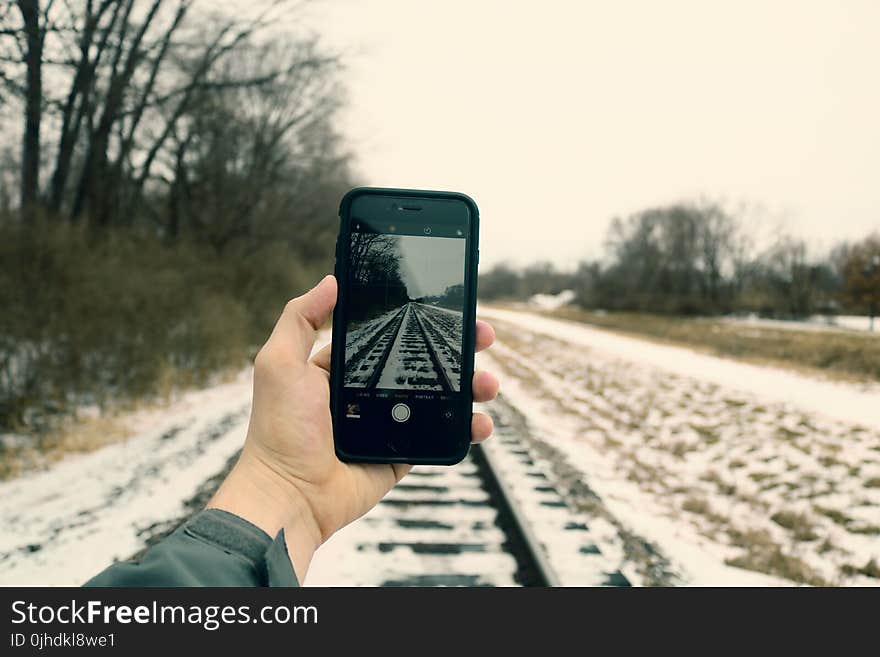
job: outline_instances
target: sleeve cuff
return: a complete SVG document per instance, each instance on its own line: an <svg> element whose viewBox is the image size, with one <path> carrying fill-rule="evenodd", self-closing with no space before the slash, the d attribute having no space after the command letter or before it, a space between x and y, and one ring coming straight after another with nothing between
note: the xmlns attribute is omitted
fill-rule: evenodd
<svg viewBox="0 0 880 657"><path fill-rule="evenodd" d="M183 530L190 536L212 544L228 553L235 554L251 562L262 580L261 585L273 587L298 587L299 583L290 561L283 529L279 531L274 540L263 530L241 517L219 509L207 509L200 512L185 523Z"/></svg>

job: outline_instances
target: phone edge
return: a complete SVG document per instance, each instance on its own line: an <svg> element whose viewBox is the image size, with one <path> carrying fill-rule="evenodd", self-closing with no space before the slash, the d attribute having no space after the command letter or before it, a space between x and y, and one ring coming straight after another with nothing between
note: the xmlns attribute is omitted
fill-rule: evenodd
<svg viewBox="0 0 880 657"><path fill-rule="evenodd" d="M462 364L462 375L467 374L469 379L468 388L470 395L471 419L473 415L473 397L472 380L475 366L476 306L478 289L479 231L480 224L479 209L475 201L468 194L453 191L393 188L362 186L351 189L341 198L338 213L339 221L335 246L334 275L339 281L339 264L340 242L343 232L343 222L347 220L352 201L360 194L378 193L385 195L432 198L459 199L467 205L471 214L471 227L470 274L473 281L473 288L467 299L467 306L473 319L465 328L463 351L465 360ZM354 463L370 463L389 464L398 463L414 465L454 465L465 459L470 450L471 440L465 442L463 448L446 459L435 458L367 457L349 454L339 448L336 438L336 420L338 413L338 398L337 391L341 374L333 364L344 358L344 344L339 344L334 340L331 350L330 397L331 417L335 455L342 461ZM333 318L333 333L339 335L341 318L334 311Z"/></svg>

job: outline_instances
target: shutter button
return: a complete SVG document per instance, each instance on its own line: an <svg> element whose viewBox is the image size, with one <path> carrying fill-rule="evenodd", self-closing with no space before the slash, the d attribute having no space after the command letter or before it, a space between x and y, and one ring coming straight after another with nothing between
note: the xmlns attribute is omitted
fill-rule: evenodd
<svg viewBox="0 0 880 657"><path fill-rule="evenodd" d="M391 412L392 417L395 421L400 422L404 422L408 420L411 414L409 406L403 403L398 403L392 407Z"/></svg>

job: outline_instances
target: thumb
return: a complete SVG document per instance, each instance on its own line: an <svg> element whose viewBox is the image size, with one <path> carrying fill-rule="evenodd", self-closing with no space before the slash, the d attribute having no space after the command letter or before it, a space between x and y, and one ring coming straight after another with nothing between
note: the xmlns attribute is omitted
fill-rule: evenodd
<svg viewBox="0 0 880 657"><path fill-rule="evenodd" d="M296 359L304 362L308 359L315 340L315 333L329 318L337 301L337 284L334 275L327 275L312 289L288 302L270 337L270 341L287 345L294 353Z"/></svg>

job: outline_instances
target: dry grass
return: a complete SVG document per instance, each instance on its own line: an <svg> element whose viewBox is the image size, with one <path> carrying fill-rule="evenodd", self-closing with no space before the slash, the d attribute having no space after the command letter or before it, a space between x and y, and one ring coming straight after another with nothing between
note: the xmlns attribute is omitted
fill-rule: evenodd
<svg viewBox="0 0 880 657"><path fill-rule="evenodd" d="M0 480L10 479L25 472L43 469L71 454L91 452L112 443L127 439L130 433L117 416L103 415L78 419L68 417L60 423L57 429L45 435L31 437L24 443L4 448L0 462Z"/></svg>
<svg viewBox="0 0 880 657"><path fill-rule="evenodd" d="M811 541L819 537L815 532L813 523L807 516L789 511L781 511L771 515L771 520L780 526L792 532L794 539L800 541Z"/></svg>
<svg viewBox="0 0 880 657"><path fill-rule="evenodd" d="M841 511L834 509L823 507L818 505L813 507L815 511L827 517L836 524L846 527L854 520Z"/></svg>
<svg viewBox="0 0 880 657"><path fill-rule="evenodd" d="M737 493L737 488L735 484L724 480L716 470L710 470L700 476L700 480L710 483L715 485L719 494L727 496L735 496Z"/></svg>
<svg viewBox="0 0 880 657"><path fill-rule="evenodd" d="M726 321L635 313L599 313L568 306L553 312L555 316L664 342L697 347L717 355L730 356L758 363L766 363L798 368L847 380L880 380L880 338L875 335L843 331L815 331L748 326Z"/></svg>
<svg viewBox="0 0 880 657"><path fill-rule="evenodd" d="M728 518L718 513L712 508L710 503L705 498L693 496L689 496L682 504L682 509L687 512L696 514L702 516L717 526L723 527L730 523Z"/></svg>
<svg viewBox="0 0 880 657"><path fill-rule="evenodd" d="M839 545L825 534L834 524L852 534L880 532L880 528L849 516L848 507L837 501L837 485L848 483L855 466L867 473L851 483L860 488L877 475L870 459L849 457L849 445L869 449L877 443L875 431L793 412L779 405L759 405L748 399L740 399L719 387L655 373L589 353L574 355L566 342L513 329L503 321L497 326L501 343L513 352L496 359L503 371L529 370L528 384L536 397L546 401L548 413L556 403L565 416L582 418L581 428L594 446L616 458L616 473L659 501L669 518L686 524L700 534L737 551L727 555L732 565L806 584L839 584L849 579L841 566L848 562L856 571L868 560L848 550L848 538L832 532ZM696 473L691 465L692 451L707 465ZM548 377L534 375L546 366ZM557 386L553 377L560 377L565 385ZM814 508L799 507L809 499ZM813 453L807 461L800 453Z"/></svg>
<svg viewBox="0 0 880 657"><path fill-rule="evenodd" d="M844 573L850 575L863 575L868 577L880 579L880 567L874 559L870 559L863 567L856 567L848 564L843 566Z"/></svg>
<svg viewBox="0 0 880 657"><path fill-rule="evenodd" d="M701 515L707 515L712 512L711 508L707 500L703 498L689 497L682 504L682 509L685 511Z"/></svg>
<svg viewBox="0 0 880 657"><path fill-rule="evenodd" d="M171 380L182 386L201 386L221 371L240 369L247 361L253 345L263 342L287 299L313 282L327 263L297 258L286 244L270 245L243 258L235 249L220 256L212 246L183 240L172 245L144 232L120 228L106 231L100 238L80 226L44 221L29 225L0 221L0 380L0 433L31 434L54 432L56 417L76 414L83 406L108 406L161 396Z"/></svg>
<svg viewBox="0 0 880 657"><path fill-rule="evenodd" d="M775 547L776 544L767 530L750 528L745 530L741 530L735 527L728 528L728 534L733 545L744 548L749 548L760 547L765 549Z"/></svg>
<svg viewBox="0 0 880 657"><path fill-rule="evenodd" d="M780 547L775 545L762 545L755 543L747 547L746 554L724 561L729 565L784 578L795 582L817 586L825 586L829 584L805 562L797 557L784 553Z"/></svg>
<svg viewBox="0 0 880 657"><path fill-rule="evenodd" d="M741 556L725 560L728 565L784 578L795 582L817 586L824 586L829 584L804 561L799 558L785 553L766 530L760 530L750 529L743 531L732 529L728 531L732 544L745 549Z"/></svg>
<svg viewBox="0 0 880 657"><path fill-rule="evenodd" d="M129 438L132 432L122 419L124 415L144 411L153 411L165 408L185 392L202 388L202 380L176 376L169 368L169 375L161 377L155 394L143 399L122 398L113 402L97 415L86 415L81 412L75 415L63 415L53 419L45 431L22 433L18 442L0 447L0 481L10 479L27 472L44 469L68 455L95 451L107 445L123 441ZM219 372L208 380L209 385L219 385L233 381L239 370L228 369Z"/></svg>

